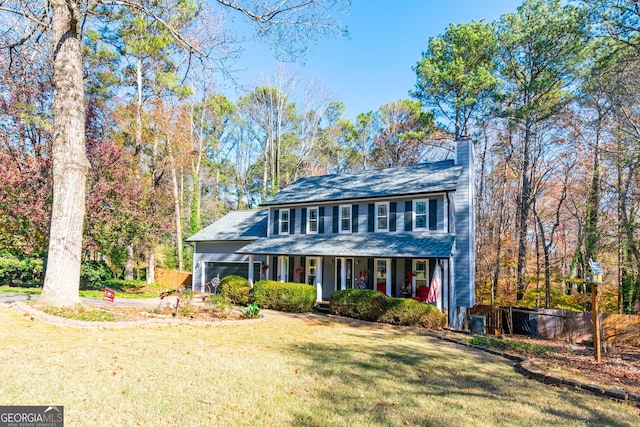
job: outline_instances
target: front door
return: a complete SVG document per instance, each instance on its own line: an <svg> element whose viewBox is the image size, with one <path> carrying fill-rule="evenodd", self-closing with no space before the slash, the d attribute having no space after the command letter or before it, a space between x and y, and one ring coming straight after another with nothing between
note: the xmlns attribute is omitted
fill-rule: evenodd
<svg viewBox="0 0 640 427"><path fill-rule="evenodd" d="M336 258L336 290L349 289L353 289L354 285L354 275L353 268L354 262L353 258Z"/></svg>
<svg viewBox="0 0 640 427"><path fill-rule="evenodd" d="M412 292L415 297L417 290L420 286L428 286L428 260L414 260L413 279L412 288L413 286Z"/></svg>

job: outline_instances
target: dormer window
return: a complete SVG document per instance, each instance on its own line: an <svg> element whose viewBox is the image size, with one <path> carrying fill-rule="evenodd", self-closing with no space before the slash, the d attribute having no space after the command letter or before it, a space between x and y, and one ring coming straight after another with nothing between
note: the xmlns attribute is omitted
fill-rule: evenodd
<svg viewBox="0 0 640 427"><path fill-rule="evenodd" d="M385 202L383 203L376 203L376 227L375 231L378 232L385 231L389 231L389 204Z"/></svg>
<svg viewBox="0 0 640 427"><path fill-rule="evenodd" d="M284 210L280 210L280 234L289 234L290 232L290 210L288 209L282 209Z"/></svg>
<svg viewBox="0 0 640 427"><path fill-rule="evenodd" d="M352 205L341 205L339 208L340 215L339 216L339 233L352 233L352 220L351 213Z"/></svg>

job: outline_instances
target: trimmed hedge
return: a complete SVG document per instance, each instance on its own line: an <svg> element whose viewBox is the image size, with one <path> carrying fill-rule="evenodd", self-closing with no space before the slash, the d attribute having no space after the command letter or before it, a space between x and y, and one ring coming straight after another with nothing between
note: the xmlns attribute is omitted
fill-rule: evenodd
<svg viewBox="0 0 640 427"><path fill-rule="evenodd" d="M220 295L228 298L232 304L247 306L251 301L251 288L248 279L235 275L230 275L222 278L220 284Z"/></svg>
<svg viewBox="0 0 640 427"><path fill-rule="evenodd" d="M312 311L316 301L316 291L314 287L306 284L296 283L283 283L278 281L264 280L254 284L253 293L255 301L261 308L270 309L287 312L303 313Z"/></svg>
<svg viewBox="0 0 640 427"><path fill-rule="evenodd" d="M7 286L31 288L42 286L44 271L44 261L40 258L31 258L27 257L23 258L4 252L0 254L0 286Z"/></svg>
<svg viewBox="0 0 640 427"><path fill-rule="evenodd" d="M446 324L446 316L435 306L406 298L396 298L388 297L382 293L374 290L363 290L352 289L333 292L330 301L330 308L333 314L364 320L406 326L419 326L431 329L442 329Z"/></svg>

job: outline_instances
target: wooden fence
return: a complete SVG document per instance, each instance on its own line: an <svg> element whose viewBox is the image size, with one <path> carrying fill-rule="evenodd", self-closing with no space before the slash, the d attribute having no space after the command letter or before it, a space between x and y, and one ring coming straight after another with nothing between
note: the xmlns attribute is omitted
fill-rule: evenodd
<svg viewBox="0 0 640 427"><path fill-rule="evenodd" d="M560 310L542 309L535 310L510 307L501 307L482 305L477 305L468 310L469 315L485 316L486 322L486 334L492 335L505 334L528 334L539 338L550 339L560 339L578 343L592 341L593 327L593 318L591 312L576 312ZM601 324L601 335L604 340L611 343L640 346L640 315L600 314Z"/></svg>
<svg viewBox="0 0 640 427"><path fill-rule="evenodd" d="M169 289L176 289L180 287L186 288L192 285L192 274L190 273L177 270L171 270L155 268L155 276L154 278L155 282L164 286Z"/></svg>

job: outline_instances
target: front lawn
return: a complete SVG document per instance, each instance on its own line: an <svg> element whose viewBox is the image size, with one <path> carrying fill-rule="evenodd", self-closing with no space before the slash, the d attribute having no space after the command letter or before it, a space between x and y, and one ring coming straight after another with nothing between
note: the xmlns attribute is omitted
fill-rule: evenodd
<svg viewBox="0 0 640 427"><path fill-rule="evenodd" d="M66 426L110 425L251 426L390 426L585 425L637 425L640 409L571 390L548 386L515 373L511 363L488 353L471 350L415 332L374 324L344 323L321 316L268 313L266 322L217 327L151 326L120 329L89 329L62 328L35 321L7 308L0 310L0 356L1 360L0 405L65 405Z"/></svg>
<svg viewBox="0 0 640 427"><path fill-rule="evenodd" d="M114 297L121 298L126 298L141 299L158 297L160 292L159 288L154 288L147 293L124 293L116 292ZM26 288L16 287L0 286L0 292L9 292L36 295L40 295L43 289L39 288ZM103 291L91 290L79 290L79 296L83 297L98 298L103 298Z"/></svg>

